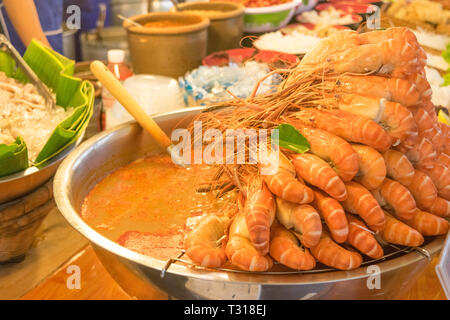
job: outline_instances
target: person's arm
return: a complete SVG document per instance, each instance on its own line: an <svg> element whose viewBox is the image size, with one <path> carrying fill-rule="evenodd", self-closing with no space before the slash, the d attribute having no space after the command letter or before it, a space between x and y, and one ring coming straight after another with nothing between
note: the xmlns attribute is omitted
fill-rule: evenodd
<svg viewBox="0 0 450 320"><path fill-rule="evenodd" d="M52 48L46 37L43 31L40 23L38 14L33 0L3 0L4 5L9 18L11 21L17 33L25 46L28 46L33 38L35 38L50 48Z"/></svg>

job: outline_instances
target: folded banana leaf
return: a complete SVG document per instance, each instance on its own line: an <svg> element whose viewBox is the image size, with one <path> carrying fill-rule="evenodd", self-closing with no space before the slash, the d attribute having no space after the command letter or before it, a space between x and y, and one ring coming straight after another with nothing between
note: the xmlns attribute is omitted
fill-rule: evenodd
<svg viewBox="0 0 450 320"><path fill-rule="evenodd" d="M18 137L15 142L8 145L4 144L0 144L0 177L1 177L24 170L28 167L28 152L27 147L25 142L22 138Z"/></svg>
<svg viewBox="0 0 450 320"><path fill-rule="evenodd" d="M75 66L75 62L46 47L40 42L33 40L28 47L23 57L42 82L47 85L56 96L56 104L66 109L73 108L73 113L56 127L48 140L32 164L37 167L43 167L55 156L61 152L77 140L84 131L93 113L94 95L94 86L88 81L84 81L73 76ZM0 71L5 72L7 76L12 77L24 83L29 82L22 70L16 68L14 60L5 53L0 52ZM17 172L17 167L13 166L13 158L19 163L21 160L18 155L8 157L0 152L0 167L5 175ZM6 145L0 145L1 148Z"/></svg>
<svg viewBox="0 0 450 320"><path fill-rule="evenodd" d="M88 81L83 81L77 91L68 105L69 107L73 107L74 111L72 115L60 123L55 129L47 142L36 158L34 165L38 167L45 166L46 162L62 151L76 141L87 126L90 119L93 113L94 93L94 86Z"/></svg>
<svg viewBox="0 0 450 320"><path fill-rule="evenodd" d="M0 71L4 72L7 77L12 77L14 76L15 68L15 63L14 61L6 52L0 51Z"/></svg>

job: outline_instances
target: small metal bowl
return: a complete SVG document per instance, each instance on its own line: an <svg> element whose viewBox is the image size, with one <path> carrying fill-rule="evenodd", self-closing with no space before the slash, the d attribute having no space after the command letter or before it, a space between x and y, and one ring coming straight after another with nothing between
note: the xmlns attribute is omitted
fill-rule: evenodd
<svg viewBox="0 0 450 320"><path fill-rule="evenodd" d="M404 248L393 255L387 255L381 260L367 262L358 269L349 271L323 270L314 270L307 272L270 272L265 274L245 272L233 272L225 270L208 270L190 267L182 263L170 263L134 252L108 239L89 226L80 216L82 204L89 191L100 181L111 172L135 160L159 150L154 140L135 122L129 122L96 135L82 144L63 161L54 178L54 198L59 209L68 222L90 241L103 264L120 286L130 295L139 298L149 298L156 288L178 299L391 299L398 298L410 288L429 262L426 256L430 258L441 250L445 239L443 236L427 239L426 244L418 249ZM166 133L170 133L176 126L184 127L202 108L189 108L153 117ZM374 281L379 276L379 283Z"/></svg>

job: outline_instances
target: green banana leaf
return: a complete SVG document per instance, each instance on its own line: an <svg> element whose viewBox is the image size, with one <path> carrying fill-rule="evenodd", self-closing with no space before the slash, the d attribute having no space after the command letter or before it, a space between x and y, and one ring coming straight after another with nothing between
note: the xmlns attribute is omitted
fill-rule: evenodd
<svg viewBox="0 0 450 320"><path fill-rule="evenodd" d="M74 111L72 115L60 123L55 129L47 142L37 157L34 164L36 167L43 167L48 160L61 152L77 140L86 127L93 113L94 91L93 85L88 81L83 81L77 93L73 96L73 100L68 105L74 107Z"/></svg>
<svg viewBox="0 0 450 320"><path fill-rule="evenodd" d="M0 144L0 177L1 177L24 170L28 167L28 152L27 147L25 142L22 138L18 137L15 142L8 145L4 144Z"/></svg>
<svg viewBox="0 0 450 320"><path fill-rule="evenodd" d="M73 76L75 66L75 62L46 47L40 42L33 40L28 47L23 57L42 82L47 85L56 96L56 104L66 109L73 108L73 113L56 127L48 140L40 152L32 165L39 168L45 166L49 160L64 150L77 140L84 131L93 113L94 95L94 86L88 81L84 81ZM16 68L14 60L5 53L0 51L0 71L5 72L7 76L12 77L24 83L28 82L27 78L20 68ZM3 154L0 151L0 167L2 172L6 175L16 172L18 167L14 166L15 162L22 164L23 171L23 159L19 155ZM0 148L6 148L6 145L0 145Z"/></svg>
<svg viewBox="0 0 450 320"><path fill-rule="evenodd" d="M75 62L46 47L41 43L33 39L23 56L24 59L42 82L56 94L56 101L57 105L67 108L71 99L81 84L81 79L73 77ZM25 83L28 80L25 74L19 69L15 79Z"/></svg>
<svg viewBox="0 0 450 320"><path fill-rule="evenodd" d="M15 63L14 61L6 52L0 51L0 71L3 71L7 77L13 77L15 69Z"/></svg>

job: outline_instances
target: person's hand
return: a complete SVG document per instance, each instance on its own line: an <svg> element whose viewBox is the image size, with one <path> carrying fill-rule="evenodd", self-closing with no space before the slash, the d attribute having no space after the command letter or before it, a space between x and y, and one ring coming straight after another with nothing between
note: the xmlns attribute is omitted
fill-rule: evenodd
<svg viewBox="0 0 450 320"><path fill-rule="evenodd" d="M3 0L6 11L16 31L24 45L25 45L27 48L33 38L38 40L48 47L52 48L46 37L42 29L36 7L33 0Z"/></svg>

